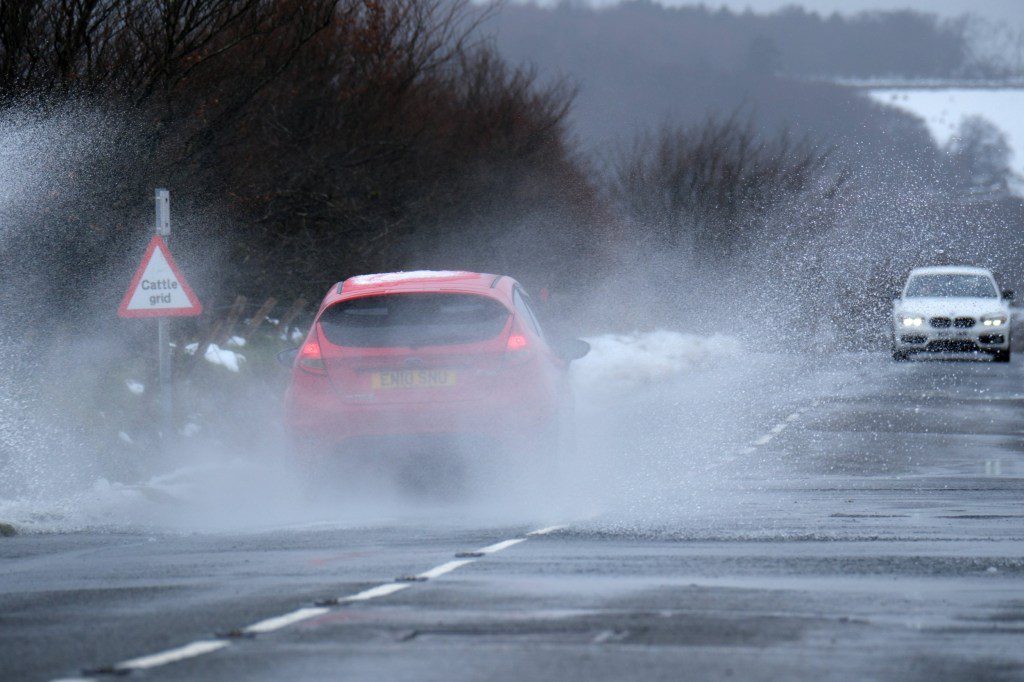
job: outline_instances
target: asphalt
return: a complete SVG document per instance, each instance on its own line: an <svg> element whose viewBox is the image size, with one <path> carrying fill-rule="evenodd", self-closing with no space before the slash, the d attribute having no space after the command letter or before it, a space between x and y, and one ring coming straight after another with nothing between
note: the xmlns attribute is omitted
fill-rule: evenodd
<svg viewBox="0 0 1024 682"><path fill-rule="evenodd" d="M1024 680L1024 367L983 362L891 362L880 354L835 358L747 357L730 365L701 369L672 382L615 385L580 402L579 454L537 500L519 490L517 512L501 515L504 497L407 507L376 516L213 532L125 527L69 533L31 533L0 539L0 679L109 678L96 671L129 659L232 633L257 621L427 571L465 553L509 538L525 540L378 599L329 606L320 614L267 634L226 638L230 645L211 653L129 674L129 679L618 680L623 679ZM540 536L526 533L551 523L564 527Z"/></svg>

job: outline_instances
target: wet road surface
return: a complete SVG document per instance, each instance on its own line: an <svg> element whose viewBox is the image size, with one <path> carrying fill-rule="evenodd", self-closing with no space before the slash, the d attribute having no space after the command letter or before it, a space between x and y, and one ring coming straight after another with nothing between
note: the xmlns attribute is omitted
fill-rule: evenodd
<svg viewBox="0 0 1024 682"><path fill-rule="evenodd" d="M1019 364L925 362L894 364L877 354L712 368L664 385L627 387L581 406L581 454L560 487L574 500L557 514L555 505L528 522L478 523L456 507L353 525L316 524L243 533L92 532L24 535L0 539L0 677L6 679L105 678L119 662L139 679L377 679L384 680L797 679L1024 680L1024 372ZM169 652L182 653L181 661L138 657ZM291 622L266 621L299 610ZM394 582L436 569L428 578Z"/></svg>

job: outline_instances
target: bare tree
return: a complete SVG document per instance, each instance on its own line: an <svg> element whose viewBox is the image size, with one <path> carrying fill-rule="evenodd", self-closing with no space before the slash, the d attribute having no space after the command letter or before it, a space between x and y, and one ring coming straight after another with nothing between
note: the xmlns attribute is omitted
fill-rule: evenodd
<svg viewBox="0 0 1024 682"><path fill-rule="evenodd" d="M960 124L955 135L951 138L945 147L948 160L948 170L953 188L961 192L1005 195L1008 190L1009 180L1012 173L1010 166L1011 150L1005 134L997 127L982 117L972 116L964 119Z"/></svg>
<svg viewBox="0 0 1024 682"><path fill-rule="evenodd" d="M567 142L565 119L575 92L566 83L541 84L534 70L508 66L477 30L487 13L463 0L159 0L0 0L0 105L30 99L46 107L76 102L122 113L127 122L103 163L103 181L90 186L95 200L76 203L76 213L60 233L60 252L77 254L71 267L81 273L99 272L138 239L138 208L154 184L167 184L197 213L217 214L216 230L182 228L175 234L180 247L202 254L218 247L226 260L214 283L225 295L320 297L325 286L348 273L404 266L442 241L481 246L462 253L463 264L540 271L562 252L582 259L573 230L599 200ZM520 227L532 235L510 260L495 254L488 241L507 232L508 215L529 216ZM54 214L70 213L68 204L51 207ZM81 191L81 179L66 184Z"/></svg>
<svg viewBox="0 0 1024 682"><path fill-rule="evenodd" d="M711 119L701 125L686 127L664 127L656 134L641 135L613 163L610 193L627 220L633 225L636 236L659 248L679 249L696 256L727 256L765 236L765 218L771 210L799 196L806 203L813 194L814 200L829 201L846 181L845 173L831 164L831 151L805 138L795 139L785 131L771 138L758 133L751 123L741 123L737 116L722 120Z"/></svg>

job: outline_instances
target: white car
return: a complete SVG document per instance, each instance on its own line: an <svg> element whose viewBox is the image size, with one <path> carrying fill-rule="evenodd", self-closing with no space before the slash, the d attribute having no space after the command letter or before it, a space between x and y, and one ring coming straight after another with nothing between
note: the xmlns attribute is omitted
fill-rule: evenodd
<svg viewBox="0 0 1024 682"><path fill-rule="evenodd" d="M959 353L986 353L996 362L1010 362L1010 331L1012 290L1000 291L991 272L983 268L955 266L917 268L911 271L901 295L894 300L892 350L893 358L898 361L906 360L912 354L920 352Z"/></svg>

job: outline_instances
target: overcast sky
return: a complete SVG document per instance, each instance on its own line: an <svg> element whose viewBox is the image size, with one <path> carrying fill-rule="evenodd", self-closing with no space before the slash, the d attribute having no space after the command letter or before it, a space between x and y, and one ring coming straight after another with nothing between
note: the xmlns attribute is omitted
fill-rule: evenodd
<svg viewBox="0 0 1024 682"><path fill-rule="evenodd" d="M833 12L848 13L870 10L902 9L906 8L952 16L971 13L1004 22L1005 21L1024 25L1024 0L704 0L703 4L712 7L726 6L735 10L751 9L762 12L773 11L789 5L799 5L811 10L829 14ZM667 5L677 5L698 4L698 0L657 0ZM618 0L592 0L597 5L611 4Z"/></svg>
<svg viewBox="0 0 1024 682"><path fill-rule="evenodd" d="M973 13L1000 20L1011 20L1018 24L1024 22L1024 0L795 0L711 0L706 3L710 6L724 5L741 9L748 7L756 11L770 11L789 5L801 5L811 10L830 13L836 11L847 13L867 10L913 8L918 10L950 15ZM689 4L684 2L674 2L667 0L667 4Z"/></svg>

